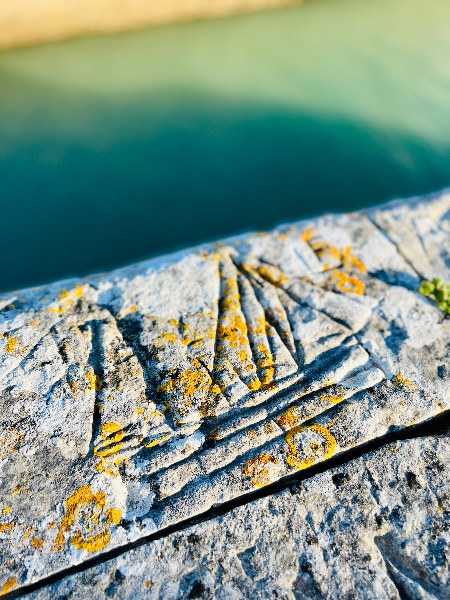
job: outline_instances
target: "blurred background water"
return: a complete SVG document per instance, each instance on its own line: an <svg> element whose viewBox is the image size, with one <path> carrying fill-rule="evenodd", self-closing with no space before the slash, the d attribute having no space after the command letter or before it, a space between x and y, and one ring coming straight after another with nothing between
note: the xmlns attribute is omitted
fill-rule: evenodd
<svg viewBox="0 0 450 600"><path fill-rule="evenodd" d="M192 23L106 37L89 38L0 53L0 290L8 290L70 276L96 272L196 243L247 230L269 228L276 224L327 211L348 211L399 196L418 194L450 185L450 3L446 0L311 0L300 7L222 20Z"/></svg>

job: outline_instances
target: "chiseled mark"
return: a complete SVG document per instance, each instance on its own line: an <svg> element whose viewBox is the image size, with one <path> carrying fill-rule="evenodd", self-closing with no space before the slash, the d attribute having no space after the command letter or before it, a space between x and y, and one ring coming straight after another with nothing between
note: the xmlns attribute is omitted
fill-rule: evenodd
<svg viewBox="0 0 450 600"><path fill-rule="evenodd" d="M101 441L94 449L94 455L100 459L96 466L97 470L100 472L105 472L110 475L117 475L116 469L122 460L119 456L112 460L110 459L122 450L123 444L124 432L120 424L113 422L108 422L101 425L100 429Z"/></svg>

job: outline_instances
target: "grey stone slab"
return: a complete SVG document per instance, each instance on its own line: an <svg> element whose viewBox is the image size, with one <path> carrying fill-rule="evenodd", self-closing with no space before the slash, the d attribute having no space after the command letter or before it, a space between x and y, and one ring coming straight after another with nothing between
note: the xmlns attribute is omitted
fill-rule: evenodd
<svg viewBox="0 0 450 600"><path fill-rule="evenodd" d="M450 238L448 227L450 196L446 193L424 200L397 202L366 213L331 215L279 228L269 233L245 235L153 260L106 274L0 296L0 584L19 589L160 530L205 512L215 505L234 500L363 445L442 414L449 409L450 322L437 305L419 293L420 277L414 249L420 236L432 276L445 276ZM404 215L406 233L398 239L390 232L398 214Z"/></svg>
<svg viewBox="0 0 450 600"><path fill-rule="evenodd" d="M351 462L304 481L296 487L236 508L225 515L169 535L31 594L33 600L88 598L95 600L110 598L203 598L232 599L249 598L394 600L403 598L424 599L442 599L450 597L450 440L449 436L422 438L391 444Z"/></svg>

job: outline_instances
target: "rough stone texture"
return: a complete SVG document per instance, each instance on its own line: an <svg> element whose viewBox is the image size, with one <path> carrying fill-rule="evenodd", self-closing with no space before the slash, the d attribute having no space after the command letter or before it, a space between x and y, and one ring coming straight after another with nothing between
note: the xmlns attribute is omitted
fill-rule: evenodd
<svg viewBox="0 0 450 600"><path fill-rule="evenodd" d="M95 33L108 33L128 30L151 25L157 25L174 22L223 16L231 14L298 4L302 0L63 0L0 0L0 48L6 48L32 44Z"/></svg>
<svg viewBox="0 0 450 600"><path fill-rule="evenodd" d="M106 598L215 598L223 600L245 598L321 599L326 598L376 600L450 598L450 437L436 438L429 437L392 444L346 465L316 476L294 488L240 507L223 516L165 537L31 595L33 600L88 598L94 600Z"/></svg>
<svg viewBox="0 0 450 600"><path fill-rule="evenodd" d="M271 233L246 235L98 276L0 296L0 584L5 592L36 583L94 557L101 562L106 552L188 520L228 501L244 501L261 488L333 458L345 460L346 453L385 436L446 413L450 404L449 368L450 340L449 320L435 303L418 293L421 276L450 278L450 194L395 203L363 213L325 217L279 228ZM420 526L420 509L409 508L408 519ZM417 596L425 598L445 582L442 578ZM386 473L407 468L394 458ZM320 559L332 570L331 550ZM272 579L270 563L260 566ZM439 472L431 490L442 485ZM411 454L419 460L422 448ZM356 577L348 565L349 580Z"/></svg>

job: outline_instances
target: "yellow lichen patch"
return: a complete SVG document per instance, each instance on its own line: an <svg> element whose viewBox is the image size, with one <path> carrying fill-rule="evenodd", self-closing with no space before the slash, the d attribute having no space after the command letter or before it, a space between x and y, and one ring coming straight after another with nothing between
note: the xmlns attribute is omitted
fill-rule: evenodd
<svg viewBox="0 0 450 600"><path fill-rule="evenodd" d="M318 240L310 244L315 253L321 257L325 255L341 261L341 257L342 253L338 248L322 240Z"/></svg>
<svg viewBox="0 0 450 600"><path fill-rule="evenodd" d="M109 457L119 452L122 448L122 442L124 435L123 428L117 423L113 422L109 422L101 425L101 437L104 442L101 446L94 449L94 454L103 457Z"/></svg>
<svg viewBox="0 0 450 600"><path fill-rule="evenodd" d="M10 353L14 352L18 344L18 339L14 337L6 335L6 348L5 346L6 351Z"/></svg>
<svg viewBox="0 0 450 600"><path fill-rule="evenodd" d="M180 390L186 398L191 398L199 391L208 389L212 382L208 373L204 370L186 370L180 374L179 383Z"/></svg>
<svg viewBox="0 0 450 600"><path fill-rule="evenodd" d="M175 371L169 375L170 378L159 386L156 391L171 394L178 392L184 397L186 408L192 406L192 402L197 393L203 393L209 390L212 383L210 375L196 359L192 364L194 368L185 370L179 374ZM166 405L166 409L167 413L171 410L170 401L166 398L164 401Z"/></svg>
<svg viewBox="0 0 450 600"><path fill-rule="evenodd" d="M149 581L146 581L146 588L149 588L153 586L153 582L151 580L147 580Z"/></svg>
<svg viewBox="0 0 450 600"><path fill-rule="evenodd" d="M393 382L392 382L394 386L401 387L405 387L416 390L418 389L416 385L410 380L406 379L403 375L399 373L394 379Z"/></svg>
<svg viewBox="0 0 450 600"><path fill-rule="evenodd" d="M281 287L285 282L289 281L289 277L277 268L271 265L260 265L256 269L260 276L267 281L276 287Z"/></svg>
<svg viewBox="0 0 450 600"><path fill-rule="evenodd" d="M139 308L135 305L132 305L130 309L131 314L132 313L135 313L138 309Z"/></svg>
<svg viewBox="0 0 450 600"><path fill-rule="evenodd" d="M2 513L3 511L3 516L6 516L12 512L12 508L11 506L7 506L3 509Z"/></svg>
<svg viewBox="0 0 450 600"><path fill-rule="evenodd" d="M172 332L169 332L165 331L161 334L160 339L162 341L174 343L178 341L178 337Z"/></svg>
<svg viewBox="0 0 450 600"><path fill-rule="evenodd" d="M137 414L142 414L144 413L144 409L140 407L139 406L136 410Z"/></svg>
<svg viewBox="0 0 450 600"><path fill-rule="evenodd" d="M272 354L269 349L265 344L261 343L258 348L261 353L263 354L263 358L259 360L257 365L258 371L264 371L261 382L262 386L269 386L273 382L275 373L275 366Z"/></svg>
<svg viewBox="0 0 450 600"><path fill-rule="evenodd" d="M15 523L11 522L6 523L0 524L0 533L4 533L8 534L12 533L12 532L15 527Z"/></svg>
<svg viewBox="0 0 450 600"><path fill-rule="evenodd" d="M14 428L10 428L10 429L3 438L0 438L0 457L5 456L10 452L14 453L18 452L24 437L24 434Z"/></svg>
<svg viewBox="0 0 450 600"><path fill-rule="evenodd" d="M278 461L270 454L263 453L255 458L248 460L243 469L245 474L250 477L253 484L258 487L262 487L271 483L272 479L270 473L270 464L278 464Z"/></svg>
<svg viewBox="0 0 450 600"><path fill-rule="evenodd" d="M341 260L344 267L349 270L357 269L363 273L367 273L367 268L363 262L355 256L352 252L352 247L350 246L346 248L341 252Z"/></svg>
<svg viewBox="0 0 450 600"><path fill-rule="evenodd" d="M248 430L247 435L247 436L252 437L254 437L258 435L256 431L251 429L252 430Z"/></svg>
<svg viewBox="0 0 450 600"><path fill-rule="evenodd" d="M293 412L299 408L295 406L292 406L282 415L276 419L276 423L281 427L290 429L296 425L300 420L298 416Z"/></svg>
<svg viewBox="0 0 450 600"><path fill-rule="evenodd" d="M158 445L163 442L168 440L171 437L169 436L171 435L167 434L155 439L150 442L145 444L145 445L147 448L151 448Z"/></svg>
<svg viewBox="0 0 450 600"><path fill-rule="evenodd" d="M328 401L334 404L337 404L341 402L345 399L344 396L337 396L326 394L320 394L320 399L323 400Z"/></svg>
<svg viewBox="0 0 450 600"><path fill-rule="evenodd" d="M261 383L257 377L254 377L250 379L251 380L247 383L247 387L252 391L256 391L260 389L261 387Z"/></svg>
<svg viewBox="0 0 450 600"><path fill-rule="evenodd" d="M365 290L365 284L360 280L357 277L351 276L344 272L343 271L335 270L332 276L329 281L331 283L335 283L338 290L344 293L354 293L359 295L364 294Z"/></svg>
<svg viewBox="0 0 450 600"><path fill-rule="evenodd" d="M301 238L304 240L302 241L308 242L313 239L314 235L314 227L312 226L310 226L302 233Z"/></svg>
<svg viewBox="0 0 450 600"><path fill-rule="evenodd" d="M68 310L74 304L76 300L82 298L83 290L83 286L76 286L76 288L70 291L66 290L61 290L59 297L59 301L57 307L51 307L48 309L50 313L51 312L58 314L62 314Z"/></svg>
<svg viewBox="0 0 450 600"><path fill-rule="evenodd" d="M94 391L99 391L103 388L103 384L99 376L91 369L85 375L89 382L91 389L96 390Z"/></svg>
<svg viewBox="0 0 450 600"><path fill-rule="evenodd" d="M295 427L289 431L285 438L289 449L287 460L289 466L298 468L300 470L305 469L317 463L328 459L334 454L336 447L336 441L334 437L325 426L317 424L308 427L302 426ZM296 437L301 433L305 443L301 448L298 448Z"/></svg>
<svg viewBox="0 0 450 600"><path fill-rule="evenodd" d="M17 578L13 577L9 579L3 584L2 593L1 591L0 595L4 595L11 591L15 588L17 587L18 582Z"/></svg>
<svg viewBox="0 0 450 600"><path fill-rule="evenodd" d="M78 489L66 502L66 514L60 526L55 542L55 549L62 552L66 539L65 534L74 532L68 541L78 549L84 549L90 552L101 550L109 544L111 536L110 525L120 523L121 513L116 509L107 509L107 502L106 493L102 491L94 492L89 484Z"/></svg>
<svg viewBox="0 0 450 600"><path fill-rule="evenodd" d="M309 245L319 257L323 258L327 256L336 260L340 261L344 268L350 271L358 270L363 273L367 273L367 268L364 263L353 254L351 245L342 250L322 240L312 241L313 237L312 232L313 228L309 228L308 233L309 234L302 238L307 242L313 242ZM324 270L328 270L330 266L328 263L324 265Z"/></svg>
<svg viewBox="0 0 450 600"><path fill-rule="evenodd" d="M33 537L31 541L31 545L36 549L42 549L44 545L44 540L39 540L37 537Z"/></svg>

